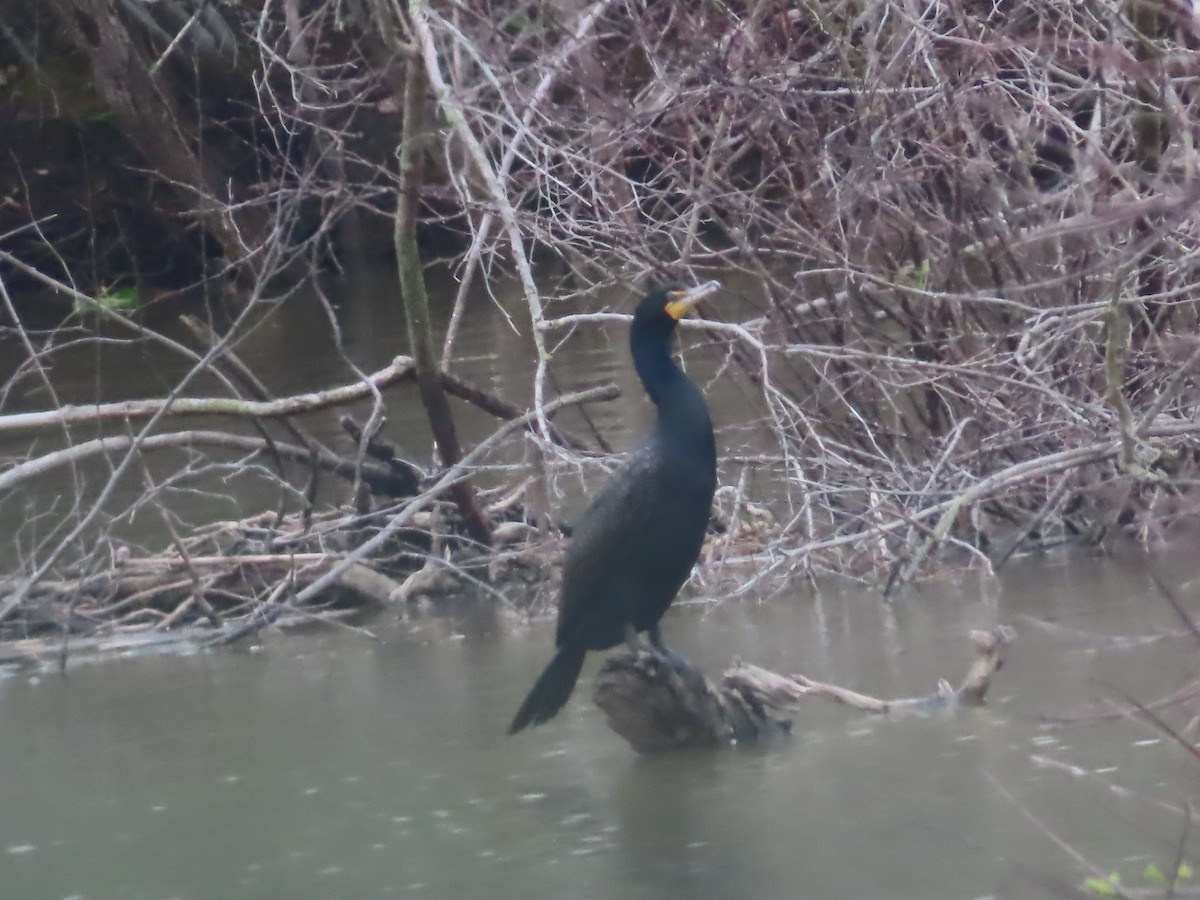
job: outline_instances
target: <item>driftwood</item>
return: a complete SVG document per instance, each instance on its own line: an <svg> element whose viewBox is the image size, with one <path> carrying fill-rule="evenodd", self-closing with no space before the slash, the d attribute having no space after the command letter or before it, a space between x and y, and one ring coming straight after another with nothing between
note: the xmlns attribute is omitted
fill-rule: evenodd
<svg viewBox="0 0 1200 900"><path fill-rule="evenodd" d="M718 689L691 663L674 653L665 655L645 650L626 650L607 659L597 677L594 690L594 702L604 711L610 727L642 754L674 749L705 748L726 744L750 742L790 731L790 722L772 717L761 703L724 684Z"/></svg>
<svg viewBox="0 0 1200 900"><path fill-rule="evenodd" d="M215 524L183 538L165 521L173 542L165 552L135 557L128 547L116 547L108 564L95 571L36 582L10 619L0 622L0 669L34 667L82 653L86 656L149 651L173 646L212 647L234 643L267 628L315 622L336 622L363 609L404 604L422 596L448 594L462 586L455 573L477 570L482 579L487 559L453 562L428 556L435 537L445 547L458 540L449 515L415 514L381 554L358 560L347 558L352 536L365 530L375 533L395 516L389 509L358 516L335 510L310 517L266 512L244 520ZM18 582L0 579L0 599L11 595ZM329 587L310 597L303 596L320 579Z"/></svg>
<svg viewBox="0 0 1200 900"><path fill-rule="evenodd" d="M735 660L717 688L695 667L677 654L662 655L648 651L626 651L608 658L597 677L593 699L604 712L610 726L638 752L644 753L752 742L790 732L791 722L774 717L770 711L792 709L805 697L820 697L870 713L893 714L907 710L923 711L982 705L993 675L1002 667L1007 648L1015 636L1014 630L1003 625L988 631L972 631L970 638L978 655L957 689L943 679L929 696L886 700L799 675L785 676Z"/></svg>
<svg viewBox="0 0 1200 900"><path fill-rule="evenodd" d="M337 554L313 552L200 555L188 552L182 541L172 550L156 556L133 558L121 553L107 569L73 580L45 580L32 587L23 615L6 629L4 636L48 632L47 643L56 646L65 635L100 637L175 630L178 626L200 625L204 619L220 635L226 632L225 626L254 620L260 608L277 603L282 594L299 589L327 573L338 561ZM402 583L371 566L355 562L339 574L337 581L346 605L358 607L390 603L398 593ZM25 656L33 641L9 641L1 645L4 649L23 642ZM203 628L205 638L210 638L215 631ZM0 594L9 585L0 581Z"/></svg>
<svg viewBox="0 0 1200 900"><path fill-rule="evenodd" d="M112 544L109 559L64 567L49 578L53 557L31 574L0 580L0 661L13 642L23 642L17 660L65 654L84 639L118 650L131 635L188 629L193 643L229 643L298 613L310 619L324 617L330 604L356 606L401 602L457 584L450 570L487 580L488 567L461 534L462 521L441 511L446 493L502 441L566 406L614 398L619 390L611 384L576 392L546 402L541 410L515 414L459 462L422 482L422 473L376 441L370 443L370 458L341 457L318 443L288 418L303 411L343 401L366 389L362 384L279 400L269 399L263 386L246 381L244 388L260 400L209 401L180 398L174 412L232 415L282 419L300 445L280 443L261 429L258 437L212 432L104 436L32 458L0 474L0 490L92 455L207 445L271 455L278 466L286 458L309 464L311 490L318 469L361 481L377 494L404 496L403 502L376 509L370 501L313 514L310 490L300 514L266 513L181 534L167 508L154 501L171 544L164 552L135 557L133 548ZM166 409L160 400L89 407L63 407L51 412L0 417L0 430L156 416ZM493 515L504 544L529 533L515 492ZM407 375L408 362L401 358L375 376L376 386ZM159 490L146 471L147 497L156 498ZM229 377L246 380L233 361ZM515 413L495 400L492 412ZM428 559L436 544L437 565ZM475 391L475 401L489 396Z"/></svg>

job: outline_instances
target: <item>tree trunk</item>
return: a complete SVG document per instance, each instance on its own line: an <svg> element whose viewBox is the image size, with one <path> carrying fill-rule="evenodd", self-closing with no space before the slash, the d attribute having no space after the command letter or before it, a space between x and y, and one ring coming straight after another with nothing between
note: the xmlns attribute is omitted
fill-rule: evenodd
<svg viewBox="0 0 1200 900"><path fill-rule="evenodd" d="M96 90L110 108L124 132L138 147L149 166L160 172L171 185L181 209L198 211L206 231L219 243L231 265L247 261L266 233L264 214L252 208L233 213L234 198L221 198L226 175L214 158L219 156L212 147L201 149L199 136L186 125L175 100L150 71L130 32L120 18L118 4L108 0L48 0L76 47L90 60Z"/></svg>
<svg viewBox="0 0 1200 900"><path fill-rule="evenodd" d="M399 156L399 187L393 236L404 309L419 390L443 465L452 467L462 458L461 450L434 349L423 269L416 237L417 210L422 182L422 162L426 124L427 83L425 69L419 54L413 53L407 61L402 141ZM476 502L471 483L464 479L454 484L450 490L470 536L483 545L491 545L491 531Z"/></svg>
<svg viewBox="0 0 1200 900"><path fill-rule="evenodd" d="M1129 5L1130 20L1136 32L1136 57L1145 69L1138 83L1136 95L1142 106L1135 114L1134 130L1136 137L1134 151L1136 162L1152 192L1158 189L1156 182L1164 152L1170 140L1170 127L1163 109L1164 72L1161 45L1173 35L1173 19L1166 5L1155 0L1133 0ZM1170 307L1159 301L1165 286L1162 240L1154 240L1139 261L1137 273L1138 295L1142 300L1142 309L1132 314L1145 321L1134 322L1144 338L1161 329ZM1161 233L1164 221L1162 215L1148 215L1139 219L1135 227L1137 238L1150 239Z"/></svg>

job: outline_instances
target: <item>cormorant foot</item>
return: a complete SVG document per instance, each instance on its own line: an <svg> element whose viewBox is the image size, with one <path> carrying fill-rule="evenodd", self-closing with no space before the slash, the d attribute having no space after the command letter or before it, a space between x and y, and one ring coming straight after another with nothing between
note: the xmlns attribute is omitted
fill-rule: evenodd
<svg viewBox="0 0 1200 900"><path fill-rule="evenodd" d="M664 654L667 652L662 639L661 629L657 621L647 629L647 636L652 647L657 651Z"/></svg>
<svg viewBox="0 0 1200 900"><path fill-rule="evenodd" d="M635 654L642 650L643 646L636 628L630 623L625 623L624 638L626 646L630 652Z"/></svg>
<svg viewBox="0 0 1200 900"><path fill-rule="evenodd" d="M647 630L652 653L660 658L673 669L679 670L685 668L689 665L683 657L671 651L664 646L660 626L657 623Z"/></svg>
<svg viewBox="0 0 1200 900"><path fill-rule="evenodd" d="M690 668L690 665L684 657L664 647L652 647L652 653L659 658L672 669L678 671L685 671Z"/></svg>

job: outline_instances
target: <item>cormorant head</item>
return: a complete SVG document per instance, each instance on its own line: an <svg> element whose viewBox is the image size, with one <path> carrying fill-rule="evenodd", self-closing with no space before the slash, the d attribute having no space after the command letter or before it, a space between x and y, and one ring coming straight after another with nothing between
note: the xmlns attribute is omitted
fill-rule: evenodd
<svg viewBox="0 0 1200 900"><path fill-rule="evenodd" d="M689 314L698 301L721 287L720 281L712 280L691 288L681 288L677 286L666 286L652 290L639 304L634 314L633 327L634 331L648 335L657 334L669 336L680 319Z"/></svg>

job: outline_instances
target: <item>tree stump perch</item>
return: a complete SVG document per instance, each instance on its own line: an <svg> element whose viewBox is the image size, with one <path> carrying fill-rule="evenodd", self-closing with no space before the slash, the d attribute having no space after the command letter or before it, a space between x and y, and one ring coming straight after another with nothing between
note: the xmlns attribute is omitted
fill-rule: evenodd
<svg viewBox="0 0 1200 900"><path fill-rule="evenodd" d="M800 699L817 696L876 715L982 705L993 676L1003 665L1005 653L1016 632L1001 625L988 631L973 631L970 635L977 657L956 689L943 679L932 694L913 698L883 699L795 674L787 676L737 661L725 672L720 687L714 686L695 666L676 654L661 654L644 650L619 652L606 660L595 682L594 701L606 715L609 726L640 754L759 741L791 731L791 721L774 717L770 711L795 709Z"/></svg>

